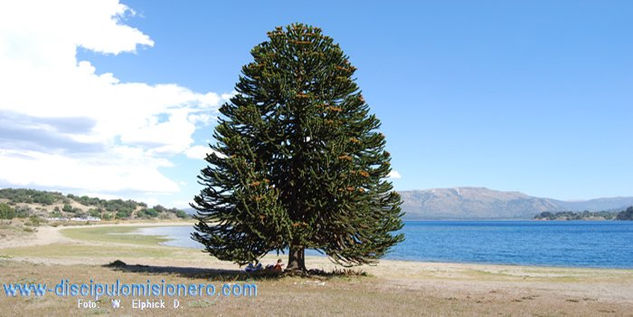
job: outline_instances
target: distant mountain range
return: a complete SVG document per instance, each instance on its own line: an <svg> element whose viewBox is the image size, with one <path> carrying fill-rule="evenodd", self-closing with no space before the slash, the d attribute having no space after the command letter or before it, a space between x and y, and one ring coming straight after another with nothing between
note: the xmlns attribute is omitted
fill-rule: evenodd
<svg viewBox="0 0 633 317"><path fill-rule="evenodd" d="M622 210L633 205L633 197L600 198L582 201L563 201L554 199L534 197L518 192L497 191L481 187L458 187L454 188L447 188L423 190L400 191L403 201L402 209L405 213L404 220L463 219L532 219L536 214L546 211L589 211Z"/></svg>

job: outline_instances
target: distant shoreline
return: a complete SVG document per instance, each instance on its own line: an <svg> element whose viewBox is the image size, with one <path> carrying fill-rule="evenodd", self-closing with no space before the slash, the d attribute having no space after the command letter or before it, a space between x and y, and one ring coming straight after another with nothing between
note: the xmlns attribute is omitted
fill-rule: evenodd
<svg viewBox="0 0 633 317"><path fill-rule="evenodd" d="M365 265L347 270L335 265L327 257L306 256L306 267L333 273L349 272L350 277L331 277L315 276L306 278L288 276L277 279L253 279L263 291L258 298L263 303L271 303L270 307L254 310L254 314L263 311L281 315L286 312L287 303L278 304L281 299L292 303L301 302L301 307L316 300L318 305L311 308L318 312L321 307L337 305L329 311L340 313L351 304L362 301L357 309L348 311L350 315L367 311L367 306L378 302L375 312L391 303L390 310L407 315L424 310L435 315L444 315L451 311L474 312L474 314L489 315L491 311L513 315L528 312L539 312L545 315L556 315L563 310L573 315L595 316L601 311L609 311L622 316L633 309L633 269L490 264L447 261L425 261L381 259L374 265ZM24 241L28 246L0 248L0 262L6 275L16 280L23 277L53 285L63 278L81 282L98 275L100 281L143 281L160 279L188 283L204 283L215 278L245 277L244 267L228 261L222 261L196 249L162 246L163 237L134 235L135 228L187 226L192 223L180 222L163 222L126 223L74 226L40 227L34 232L16 237L16 241ZM0 309L22 309L18 315L25 315L42 312L42 306L16 305L20 298L0 297ZM45 296L44 312L51 316L59 312L68 313L68 302ZM207 306L198 307L198 299L182 300L193 316L208 314ZM261 259L262 264L272 264L280 257L284 263L288 257L271 254ZM230 309L243 309L240 301ZM121 313L111 310L104 310L105 314ZM217 306L231 305L232 301L226 301ZM110 263L120 263L115 267L107 266Z"/></svg>
<svg viewBox="0 0 633 317"><path fill-rule="evenodd" d="M381 259L380 261L403 261L417 263L454 263L484 265L499 265L518 266L541 267L576 268L617 269L633 269L633 265L628 265L628 261L618 261L613 258L613 262L598 261L593 264L588 261L581 258L570 258L567 263L555 263L558 261L543 261L543 263L532 263L518 259L512 262L513 258L508 258L508 261L495 261L494 256L487 260L473 261L465 257L461 259L456 259L439 256L435 259L431 256L426 258L415 253L411 254L407 252L409 246L402 250L395 250L396 254L392 253ZM190 241L188 233L185 235L178 230L173 231L169 230L161 231L160 229L153 232L137 232L140 234L150 236L159 236L169 240L159 243L165 246L200 250L202 246ZM475 225L483 223L498 224L506 224L510 225L516 222L508 221L417 221L408 222L404 223L411 223L414 227L416 223L427 224L432 223L443 224L448 223L449 225L454 224L458 226L471 224ZM549 221L553 225L566 225L567 224L572 225L582 223L590 225L599 222L585 221ZM305 257L311 257L324 258L325 256L317 254L313 251L308 250ZM536 220L520 221L520 223L529 223L533 225L526 225L530 227L543 222ZM615 221L608 224L622 224L627 225L625 221ZM167 228L171 226L153 226L157 228ZM481 250L473 250L473 252L481 252ZM518 249L513 252L522 252ZM603 224L608 225L604 222L598 223ZM401 247L397 246L394 249Z"/></svg>
<svg viewBox="0 0 633 317"><path fill-rule="evenodd" d="M0 241L0 249L22 248L49 245L53 244L86 243L87 241L71 239L60 231L68 229L81 229L113 227L127 228L131 227L140 228L149 228L154 227L158 228L171 227L189 227L194 225L194 221L157 221L155 222L134 222L106 223L83 225L73 225L52 227L50 226L40 226L31 238L25 239L4 239ZM397 257L395 258L382 258L380 262L390 261L413 263L431 263L435 264L450 263L469 265L497 265L515 267L563 268L582 269L598 269L633 270L633 267L613 265L581 265L549 263L538 264L528 263L517 263L498 261L476 261L449 259L451 260L442 260L406 258ZM471 223L475 224L479 222L502 223L510 224L516 221L500 220L474 221L470 220L466 221L430 220L415 220L411 221L405 221L411 223L440 223L445 222L462 223L466 224ZM600 221L571 221L556 220L552 221L546 221L552 223L589 223L594 222L620 224L625 223L625 221L614 221L610 222ZM168 245L163 242L157 242L155 247L186 249L199 251L200 248L195 248L183 246ZM164 239L161 241L172 240L177 240L170 236L149 234L139 232L138 235L144 235ZM323 256L307 254L306 257L325 259L327 258ZM519 222L531 223L544 222L537 220L522 220Z"/></svg>
<svg viewBox="0 0 633 317"><path fill-rule="evenodd" d="M193 222L178 221L180 222L169 222L131 222L121 223L67 226L60 226L56 227L44 226L40 227L36 234L34 239L30 239L18 244L6 244L0 242L0 250L4 249L42 246L52 244L66 244L87 243L92 244L87 241L71 239L63 235L60 231L67 229L78 229L112 227L139 227L143 228L156 227L177 227L193 225ZM616 271L629 271L633 274L633 267L574 266L564 265L543 265L502 263L484 262L419 260L409 259L392 259L382 258L378 262L382 266L397 265L445 266L467 268L488 268L501 269L505 268L544 269L593 270ZM306 259L321 264L333 265L326 256L310 255L306 255ZM193 250L198 250L191 248L158 244L153 247L174 249ZM275 258L279 257L283 258L288 255L280 255L268 254L265 258Z"/></svg>

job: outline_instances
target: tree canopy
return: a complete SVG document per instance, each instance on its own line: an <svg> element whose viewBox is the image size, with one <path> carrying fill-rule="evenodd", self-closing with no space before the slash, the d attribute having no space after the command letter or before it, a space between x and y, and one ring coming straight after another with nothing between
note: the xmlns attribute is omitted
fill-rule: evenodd
<svg viewBox="0 0 633 317"><path fill-rule="evenodd" d="M306 247L327 254L336 263L347 266L370 263L381 257L394 245L404 239L403 235L393 233L402 227L400 205L402 201L387 178L391 170L390 155L385 149L385 136L379 132L380 121L372 114L353 77L356 69L333 39L322 34L321 28L293 23L285 28L279 27L268 33L268 39L251 49L253 61L243 67L236 88L237 94L218 109L221 114L213 135L217 143L211 145L206 159L207 165L198 177L203 188L190 205L196 209L198 222L192 238L205 245L205 251L218 258L244 264L254 261L271 251L289 252L289 270L305 270L304 252Z"/></svg>
<svg viewBox="0 0 633 317"><path fill-rule="evenodd" d="M616 218L618 220L633 220L633 206L629 207L625 210L619 213Z"/></svg>

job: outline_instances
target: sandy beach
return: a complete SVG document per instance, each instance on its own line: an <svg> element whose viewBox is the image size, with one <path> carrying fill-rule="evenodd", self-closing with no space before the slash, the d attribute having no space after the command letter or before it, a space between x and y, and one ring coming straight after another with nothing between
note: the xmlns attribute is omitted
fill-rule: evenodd
<svg viewBox="0 0 633 317"><path fill-rule="evenodd" d="M286 277L279 279L255 279L260 291L256 299L235 299L213 307L214 311L225 315L256 314L266 311L282 315L292 314L292 307L315 307L304 315L340 314L351 315L382 315L380 308L390 308L393 315L589 315L630 316L633 311L633 270L544 267L450 263L440 263L382 260L377 265L360 267L353 270L366 272L368 276L334 277ZM232 263L218 260L198 250L159 245L160 237L136 236L132 232L138 227L155 226L192 225L184 222L161 222L89 225L79 226L39 227L36 232L18 239L3 239L0 243L0 263L5 273L3 281L50 279L51 283L62 278L82 279L86 278L143 280L160 278L189 281L208 280L222 280L232 275L238 280L240 267ZM338 268L325 257L307 257L307 267L330 271ZM72 299L57 300L48 296L43 307L54 315L58 309L73 307ZM0 308L6 308L26 299L1 296ZM187 314L202 315L209 310L192 303ZM102 267L116 260L123 261L128 266L117 269ZM20 305L20 313L29 313L42 305ZM262 263L273 263L277 256L266 256ZM127 233L123 235L108 234L109 229ZM74 309L70 313L82 315L87 311ZM236 309L246 303L250 310ZM102 313L110 313L109 308L101 307ZM152 312L169 315L169 310ZM364 305L348 305L351 300ZM282 254L281 259L285 262L287 257Z"/></svg>

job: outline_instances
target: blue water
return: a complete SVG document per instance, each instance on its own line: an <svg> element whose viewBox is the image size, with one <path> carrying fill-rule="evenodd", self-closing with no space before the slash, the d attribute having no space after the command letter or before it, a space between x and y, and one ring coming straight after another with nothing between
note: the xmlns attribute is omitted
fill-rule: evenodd
<svg viewBox="0 0 633 317"><path fill-rule="evenodd" d="M405 235L405 241L393 248L384 258L390 259L441 262L485 263L554 266L629 268L633 268L633 222L618 221L440 221L407 221L402 231ZM172 240L165 243L172 246L201 248L200 244L190 239L191 227L156 227L139 229L142 234L166 236ZM318 255L316 251L310 250L307 254Z"/></svg>

